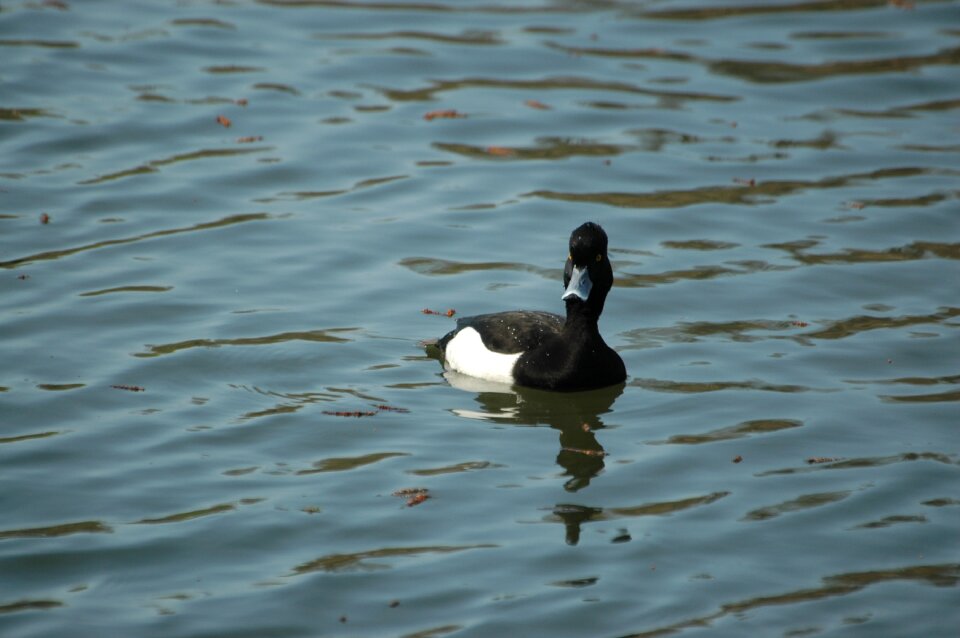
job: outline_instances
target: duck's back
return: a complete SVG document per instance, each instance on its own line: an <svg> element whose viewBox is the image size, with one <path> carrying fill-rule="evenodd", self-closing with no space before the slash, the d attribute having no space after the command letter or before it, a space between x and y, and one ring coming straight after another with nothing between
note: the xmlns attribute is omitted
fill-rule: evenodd
<svg viewBox="0 0 960 638"><path fill-rule="evenodd" d="M456 329L441 338L438 344L442 351L446 352L447 345L458 333L466 328L471 328L478 333L485 347L490 351L503 354L513 354L530 351L539 347L548 338L559 333L564 326L564 317L548 312L518 310L466 317L458 320Z"/></svg>

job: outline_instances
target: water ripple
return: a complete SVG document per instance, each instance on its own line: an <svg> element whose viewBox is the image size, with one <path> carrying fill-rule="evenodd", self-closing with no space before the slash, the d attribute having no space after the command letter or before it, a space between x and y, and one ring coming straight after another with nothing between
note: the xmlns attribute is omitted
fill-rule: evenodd
<svg viewBox="0 0 960 638"><path fill-rule="evenodd" d="M398 457L408 456L408 453L398 452L380 452L367 454L355 457L328 458L314 463L311 469L298 470L295 474L304 475L333 472L349 471L362 467L380 462L387 459Z"/></svg>
<svg viewBox="0 0 960 638"><path fill-rule="evenodd" d="M265 213L254 213L228 216L211 222L205 222L183 227L160 230L130 237L104 240L71 248L67 248L39 253L6 261L0 261L0 268L16 268L36 261L55 260L88 251L120 245L134 243L183 233L216 229L243 223L268 220L272 217Z"/></svg>
<svg viewBox="0 0 960 638"><path fill-rule="evenodd" d="M30 600L22 600L11 603L0 603L0 614L14 613L26 611L54 609L65 605L66 604L58 600L42 599L32 599Z"/></svg>
<svg viewBox="0 0 960 638"><path fill-rule="evenodd" d="M863 457L837 460L824 463L800 467L771 470L756 474L759 477L814 472L836 470L843 470L881 467L899 463L921 461L930 461L946 465L960 465L960 461L951 455L935 452L909 452L900 454L879 457Z"/></svg>
<svg viewBox="0 0 960 638"><path fill-rule="evenodd" d="M168 344L147 345L148 351L133 355L140 358L166 355L193 348L215 348L223 346L252 346L271 345L293 341L302 341L324 343L345 343L352 340L339 335L343 333L355 332L359 328L333 328L325 330L294 331L262 336L251 337L208 339L204 338L187 340Z"/></svg>
<svg viewBox="0 0 960 638"><path fill-rule="evenodd" d="M650 441L655 444L695 444L710 443L742 438L756 434L764 434L803 426L803 422L791 419L761 419L743 422L735 425L717 429L701 434L681 434L673 435L664 441Z"/></svg>
<svg viewBox="0 0 960 638"><path fill-rule="evenodd" d="M300 575L318 571L333 572L340 572L354 570L384 569L389 568L389 564L368 562L373 559L412 557L418 557L425 554L449 554L478 549L492 549L498 546L490 544L477 544L473 545L443 546L388 547L346 554L330 554L296 566L293 570L293 574Z"/></svg>
<svg viewBox="0 0 960 638"><path fill-rule="evenodd" d="M775 505L767 506L753 510L744 515L743 520L761 521L771 519L786 513L790 513L823 506L844 500L851 495L853 491L846 490L802 495Z"/></svg>
<svg viewBox="0 0 960 638"><path fill-rule="evenodd" d="M683 620L673 624L623 635L623 638L651 638L690 629L702 628L726 616L733 614L743 614L751 610L772 605L794 605L848 595L871 586L901 581L914 581L938 587L955 587L960 580L960 562L928 565L911 565L895 568L879 568L875 570L844 573L823 577L821 587L801 589L773 595L757 597L723 604L717 612L709 615Z"/></svg>
<svg viewBox="0 0 960 638"><path fill-rule="evenodd" d="M138 175L156 173L160 167L182 162L263 153L274 148L273 147L264 147L204 149L192 152L178 154L169 157L151 161L137 166L77 182L82 185L91 185L100 184Z"/></svg>
<svg viewBox="0 0 960 638"><path fill-rule="evenodd" d="M82 533L109 533L114 532L112 528L100 521L80 521L82 522L67 523L44 527L23 529L0 530L0 539L17 538L47 538L64 536Z"/></svg>
<svg viewBox="0 0 960 638"><path fill-rule="evenodd" d="M635 378L630 381L628 385L656 392L695 394L733 390L743 390L784 393L823 392L836 392L836 389L818 389L802 385L790 384L775 384L760 380L736 381L712 381L704 382L682 381L671 381L659 379L643 378Z"/></svg>
<svg viewBox="0 0 960 638"><path fill-rule="evenodd" d="M656 97L673 104L688 101L701 101L725 103L740 100L735 96L695 92L666 91L646 88L623 82L602 81L583 77L547 77L549 78L522 80L510 80L494 78L465 78L457 80L434 80L428 87L415 89L400 89L378 88L379 92L394 102L434 101L439 93L469 89L506 89L536 92L555 90L573 90L591 92L604 92L623 93Z"/></svg>
<svg viewBox="0 0 960 638"><path fill-rule="evenodd" d="M733 205L754 205L770 202L769 198L780 198L809 190L833 189L846 187L865 181L874 181L950 173L960 174L955 171L924 167L881 168L867 173L855 173L824 178L816 180L777 180L755 181L742 185L718 185L679 190L667 190L648 192L596 192L580 193L549 190L537 190L526 193L525 196L561 201L594 203L623 208L678 208L709 203L719 203Z"/></svg>
<svg viewBox="0 0 960 638"><path fill-rule="evenodd" d="M205 508L178 513L156 518L145 518L136 522L140 524L164 524L184 522L207 516L228 512L236 509L235 504L227 503Z"/></svg>
<svg viewBox="0 0 960 638"><path fill-rule="evenodd" d="M645 18L663 20L683 20L698 21L721 20L733 17L756 16L779 14L834 12L839 13L861 11L869 9L887 9L891 3L887 0L845 0L841 2L834 0L803 0L798 2L790 2L773 4L759 3L737 6L698 6L670 9L647 10L641 14ZM932 0L942 2L947 0Z"/></svg>

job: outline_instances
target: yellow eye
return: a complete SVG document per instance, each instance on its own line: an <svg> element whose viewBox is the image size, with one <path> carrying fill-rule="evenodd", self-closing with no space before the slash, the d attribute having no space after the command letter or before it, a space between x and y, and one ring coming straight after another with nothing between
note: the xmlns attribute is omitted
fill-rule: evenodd
<svg viewBox="0 0 960 638"><path fill-rule="evenodd" d="M596 257L596 261L599 262L602 260L602 254L597 254Z"/></svg>
<svg viewBox="0 0 960 638"><path fill-rule="evenodd" d="M572 260L572 254L568 253L568 256L567 261Z"/></svg>

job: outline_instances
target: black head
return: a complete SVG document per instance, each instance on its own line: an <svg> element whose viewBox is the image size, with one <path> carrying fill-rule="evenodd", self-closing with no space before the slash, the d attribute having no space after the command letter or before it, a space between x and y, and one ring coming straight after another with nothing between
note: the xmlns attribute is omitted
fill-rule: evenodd
<svg viewBox="0 0 960 638"><path fill-rule="evenodd" d="M593 222L587 222L575 229L570 236L569 252L564 271L564 286L566 290L562 298L569 303L583 303L594 311L597 318L601 314L606 297L613 284L613 275L607 252L608 240L606 233L599 225Z"/></svg>

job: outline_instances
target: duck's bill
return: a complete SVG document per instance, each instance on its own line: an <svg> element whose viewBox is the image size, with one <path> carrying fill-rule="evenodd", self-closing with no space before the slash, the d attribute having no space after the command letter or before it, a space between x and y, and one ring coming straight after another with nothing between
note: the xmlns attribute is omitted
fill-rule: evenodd
<svg viewBox="0 0 960 638"><path fill-rule="evenodd" d="M582 269L576 266L573 266L569 283L561 299L566 300L572 297L577 297L584 301L588 299L592 287L592 283L586 268Z"/></svg>

